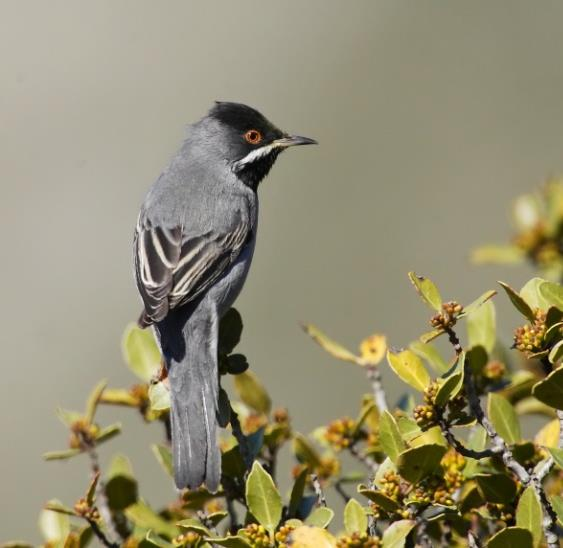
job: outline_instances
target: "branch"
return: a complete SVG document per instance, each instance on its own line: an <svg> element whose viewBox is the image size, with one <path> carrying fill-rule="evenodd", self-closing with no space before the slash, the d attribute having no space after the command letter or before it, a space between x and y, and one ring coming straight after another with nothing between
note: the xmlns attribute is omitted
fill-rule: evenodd
<svg viewBox="0 0 563 548"><path fill-rule="evenodd" d="M385 392L382 385L381 378L381 374L379 369L377 366L369 365L365 367L366 369L367 376L371 383L374 400L381 414L388 409L388 406Z"/></svg>
<svg viewBox="0 0 563 548"><path fill-rule="evenodd" d="M94 475L100 474L100 478L96 485L95 491L96 505L99 511L101 517L107 528L107 535L102 531L97 523L93 520L87 519L93 532L103 544L109 548L117 548L121 545L115 539L119 539L119 535L115 527L105 491L105 485L101 477L101 470L98 455L95 446L91 441L86 444L87 453L90 459L91 469Z"/></svg>
<svg viewBox="0 0 563 548"><path fill-rule="evenodd" d="M456 438L452 431L450 426L444 418L440 417L438 422L444 436L448 442L457 452L463 456L477 460L494 456L498 453L491 449L486 449L481 451L477 451L469 448Z"/></svg>
<svg viewBox="0 0 563 548"><path fill-rule="evenodd" d="M252 456L248 446L247 439L242 430L238 416L238 415L232 407L230 409L230 422L232 430L233 435L236 439L239 446L239 450L246 468L247 472L251 469L253 462Z"/></svg>
<svg viewBox="0 0 563 548"><path fill-rule="evenodd" d="M317 474L312 473L311 476L312 485L317 498L318 505L322 507L326 507L327 505L326 499L322 490L322 488Z"/></svg>
<svg viewBox="0 0 563 548"><path fill-rule="evenodd" d="M378 471L379 465L370 457L363 454L359 451L355 445L351 445L347 448L350 453L354 457L363 464L374 474Z"/></svg>
<svg viewBox="0 0 563 548"><path fill-rule="evenodd" d="M507 443L498 433L482 409L473 374L467 356L464 365L464 386L469 403L470 410L484 429L491 440L493 451L500 453L505 466L512 471L524 487L532 485L544 509L543 528L548 548L559 548L559 543L557 531L557 516L548 500L542 485L542 476L538 474L529 474L524 467L516 461ZM456 333L451 327L447 327L445 330L458 357L463 351ZM563 413L557 412L561 424L563 424ZM540 471L544 477L547 473L542 465ZM561 434L559 443L563 443Z"/></svg>

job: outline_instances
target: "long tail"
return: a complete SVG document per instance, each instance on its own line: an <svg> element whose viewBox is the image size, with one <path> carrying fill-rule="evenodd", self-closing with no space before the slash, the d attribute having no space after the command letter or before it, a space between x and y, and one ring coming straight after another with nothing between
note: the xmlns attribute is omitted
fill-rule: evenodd
<svg viewBox="0 0 563 548"><path fill-rule="evenodd" d="M168 366L168 376L170 383L171 405L171 429L175 484L180 489L186 487L193 489L198 487L204 483L210 491L215 492L219 486L221 474L221 456L217 441L218 372L217 367L217 351L216 346L217 330L216 321L191 317L181 330L176 330L168 323L168 330L160 326L161 343L180 336L175 345L168 345L168 351L176 346L184 351L169 352L163 347Z"/></svg>

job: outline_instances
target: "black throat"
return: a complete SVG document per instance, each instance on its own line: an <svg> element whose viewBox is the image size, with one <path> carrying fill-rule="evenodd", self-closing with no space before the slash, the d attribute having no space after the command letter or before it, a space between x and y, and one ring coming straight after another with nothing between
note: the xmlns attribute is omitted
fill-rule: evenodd
<svg viewBox="0 0 563 548"><path fill-rule="evenodd" d="M246 185L256 192L260 183L268 174L281 151L280 149L273 149L269 154L254 161L241 169L237 171L238 178Z"/></svg>

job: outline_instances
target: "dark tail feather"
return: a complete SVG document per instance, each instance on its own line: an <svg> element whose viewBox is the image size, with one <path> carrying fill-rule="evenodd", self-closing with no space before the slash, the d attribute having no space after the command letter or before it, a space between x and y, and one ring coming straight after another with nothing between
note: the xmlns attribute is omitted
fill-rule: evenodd
<svg viewBox="0 0 563 548"><path fill-rule="evenodd" d="M174 375L171 379L171 422L172 442L175 482L179 489L186 487L193 490L204 483L211 492L217 491L220 481L220 452L217 441L217 386L216 373L209 370L209 364L204 364L180 362L173 365ZM180 374L185 382L177 382ZM208 370L202 372L203 366Z"/></svg>

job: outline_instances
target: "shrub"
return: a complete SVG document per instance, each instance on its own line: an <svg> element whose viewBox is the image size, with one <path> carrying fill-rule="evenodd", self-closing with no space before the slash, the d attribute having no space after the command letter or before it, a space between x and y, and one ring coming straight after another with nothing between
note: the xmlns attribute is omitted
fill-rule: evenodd
<svg viewBox="0 0 563 548"><path fill-rule="evenodd" d="M509 351L496 340L495 291L490 289L470 304L443 300L436 285L429 279L410 272L409 279L429 311L429 324L419 339L398 350L388 348L384 334L375 334L362 341L356 354L330 339L315 326L305 325L305 331L331 356L366 374L366 394L360 395L357 416L332 419L308 437L296 430L286 408L273 409L266 389L248 367L247 358L235 351L243 329L240 315L232 308L220 326L220 374L233 376L238 400L231 403L225 391L221 389L220 412L231 425L222 441L222 489L214 495L203 488L183 491L163 509L153 509L144 502L127 457L117 455L107 470L99 470L98 449L121 431L119 424L98 426L95 412L100 405L122 405L137 411L145 421L163 423L163 442L152 443L152 451L168 477L172 475L168 435L168 391L159 353L151 333L130 325L125 332L123 345L126 362L139 381L128 389L110 388L103 382L93 389L83 413L60 409L57 414L70 433L67 449L44 454L47 460L69 459L85 452L89 458L91 477L83 498L68 507L54 500L47 503L40 520L46 546L83 547L95 536L106 546L273 547L326 547L479 546L558 547L563 507L563 287L558 282L563 276L563 182L550 182L540 193L519 198L515 210L517 232L511 245L481 247L472 255L477 262L530 261L547 278L533 278L518 291L502 282L499 289L514 306L514 351ZM285 444L291 444L295 460L292 490L288 498L281 495L276 482L278 453ZM379 373L385 362L409 390L394 408L388 403ZM520 418L530 414L541 414L546 422L532 440L522 437ZM342 532L331 527L335 512L328 506L326 494L345 500ZM342 454L351 454L363 471L351 472L342 465ZM448 339L450 351L443 355L431 342L439 337ZM10 546L27 546L17 541Z"/></svg>

